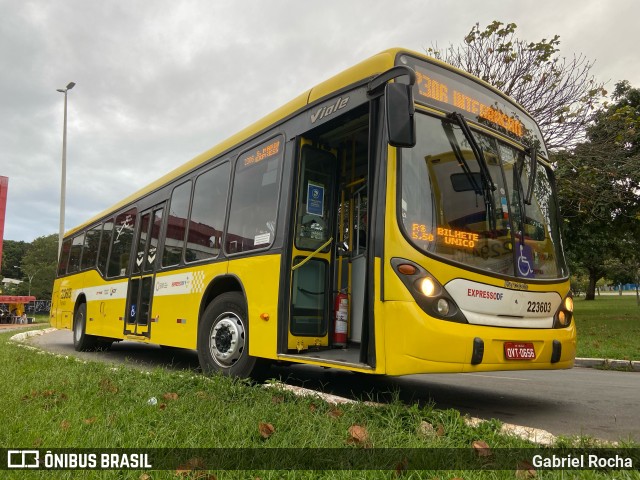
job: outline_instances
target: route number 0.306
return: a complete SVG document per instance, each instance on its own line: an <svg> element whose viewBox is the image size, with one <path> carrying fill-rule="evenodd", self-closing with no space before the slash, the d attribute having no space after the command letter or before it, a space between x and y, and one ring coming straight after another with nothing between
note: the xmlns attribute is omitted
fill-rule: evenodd
<svg viewBox="0 0 640 480"><path fill-rule="evenodd" d="M532 343L526 343L504 342L504 348L505 358L508 360L532 360L536 358L535 349Z"/></svg>

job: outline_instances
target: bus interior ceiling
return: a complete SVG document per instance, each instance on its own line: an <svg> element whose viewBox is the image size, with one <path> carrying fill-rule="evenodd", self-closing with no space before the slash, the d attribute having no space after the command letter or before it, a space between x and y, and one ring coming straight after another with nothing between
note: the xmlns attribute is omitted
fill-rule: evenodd
<svg viewBox="0 0 640 480"><path fill-rule="evenodd" d="M360 109L347 118L343 117L315 129L304 136L312 142L314 147L334 153L336 160L336 183L333 194L332 211L333 222L330 235L334 240L332 244L330 267L330 295L325 295L325 322L329 338L326 346L314 345L310 340L303 350L296 352L298 356L317 359L333 363L357 365L364 368L369 366L361 362L361 340L365 295L365 285L367 218L369 139L369 117L368 110ZM346 342L336 341L335 332L335 299L339 292L346 293L349 302L347 323L348 327Z"/></svg>

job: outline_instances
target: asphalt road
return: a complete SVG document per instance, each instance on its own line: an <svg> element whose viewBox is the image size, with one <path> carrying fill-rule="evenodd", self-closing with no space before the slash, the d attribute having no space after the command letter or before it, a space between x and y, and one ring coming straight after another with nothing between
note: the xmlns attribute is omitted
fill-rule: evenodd
<svg viewBox="0 0 640 480"><path fill-rule="evenodd" d="M401 401L408 403L433 404L438 408L454 408L465 414L486 419L496 418L504 422L547 430L555 435L586 435L605 440L640 440L640 373L610 371L582 368L558 371L537 371L428 375L414 375L402 377L374 377L336 370L296 365L287 367L272 367L273 373L289 384L302 386L346 397L384 402L397 395ZM55 331L48 334L32 338L29 342L45 350L67 355L75 355L84 359L106 361L145 368L161 367L198 370L197 354L192 351L168 349L131 342L118 342L107 352L77 352L73 351L71 331Z"/></svg>

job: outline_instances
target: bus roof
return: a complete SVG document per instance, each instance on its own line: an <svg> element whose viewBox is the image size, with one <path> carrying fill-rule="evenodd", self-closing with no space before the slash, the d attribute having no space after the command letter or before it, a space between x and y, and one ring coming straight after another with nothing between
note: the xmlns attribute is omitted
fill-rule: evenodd
<svg viewBox="0 0 640 480"><path fill-rule="evenodd" d="M484 81L466 72L434 58L410 50L398 48L393 48L381 52L339 73L306 91L284 105L215 146L190 160L85 222L67 231L65 237L74 233L120 210L124 207L149 194L221 154L231 149L318 100L348 86L370 78L394 66L397 55L403 53L418 57L453 71L458 74L470 78L503 97L509 102L519 106L515 101Z"/></svg>

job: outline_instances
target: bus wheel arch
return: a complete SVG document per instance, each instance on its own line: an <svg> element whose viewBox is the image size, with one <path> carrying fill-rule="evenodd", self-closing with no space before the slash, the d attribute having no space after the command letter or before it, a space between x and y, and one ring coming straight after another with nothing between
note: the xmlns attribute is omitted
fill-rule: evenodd
<svg viewBox="0 0 640 480"><path fill-rule="evenodd" d="M240 281L237 277L230 275L223 275L225 276L220 276L213 279L206 289L205 293L203 294L199 310L199 320L201 320L206 309L212 301L213 302L219 295L229 292L238 292L244 296L246 302L246 295L243 287Z"/></svg>
<svg viewBox="0 0 640 480"><path fill-rule="evenodd" d="M256 358L249 355L249 336L247 304L244 294L240 291L233 290L222 293L214 298L207 306L201 316L198 329L197 351L201 368L205 374L212 374L218 372L227 375L241 377L246 377L250 376L256 364Z"/></svg>

